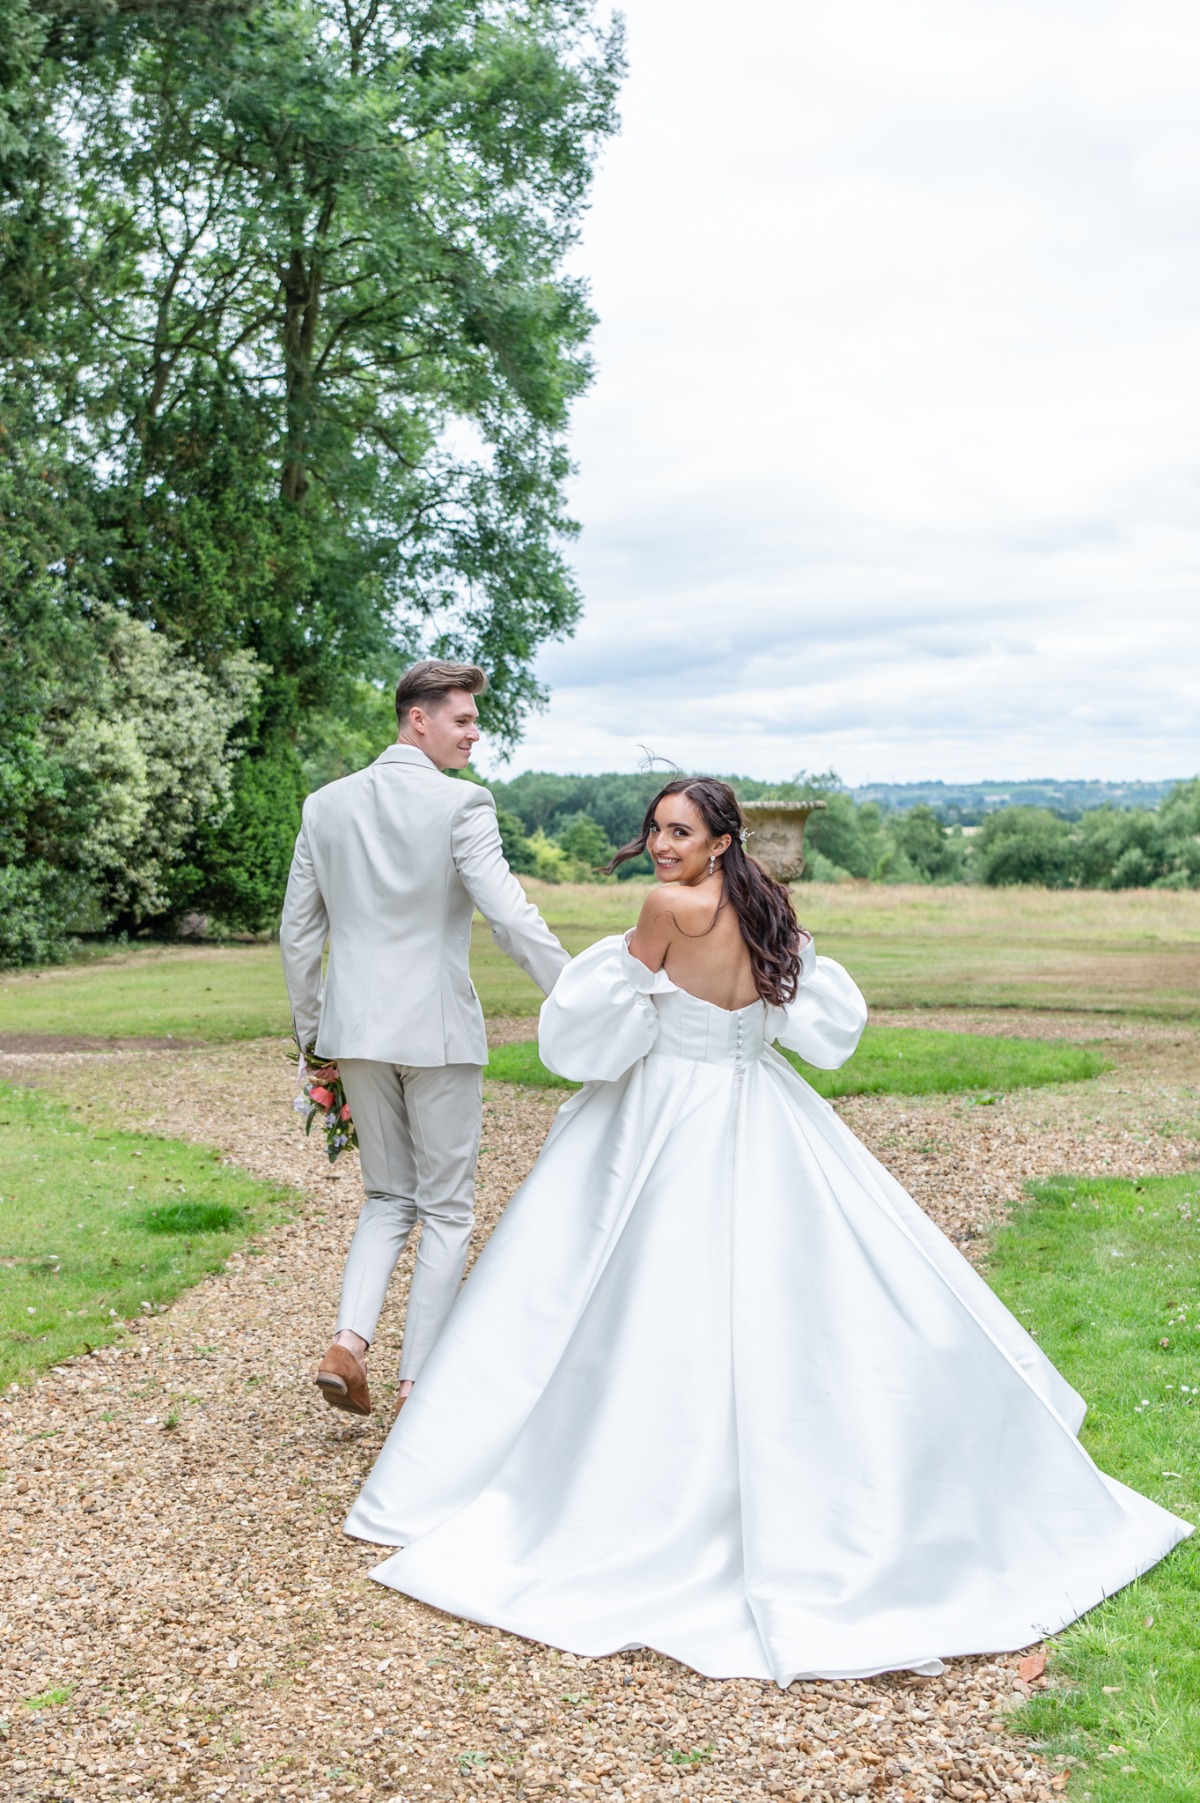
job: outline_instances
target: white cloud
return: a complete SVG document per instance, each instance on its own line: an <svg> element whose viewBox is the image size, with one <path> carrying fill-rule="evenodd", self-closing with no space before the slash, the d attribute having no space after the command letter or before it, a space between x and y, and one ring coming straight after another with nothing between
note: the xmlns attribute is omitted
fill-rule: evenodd
<svg viewBox="0 0 1200 1803"><path fill-rule="evenodd" d="M844 1L744 0L740 7L627 0L631 61L623 136L607 150L580 256L600 314L597 383L576 414L578 560L588 611L576 638L542 655L554 703L532 726L512 768L631 768L643 741L689 765L768 775L834 763L849 780L1040 775L1161 776L1200 768L1200 449L1200 13L1162 0Z"/></svg>

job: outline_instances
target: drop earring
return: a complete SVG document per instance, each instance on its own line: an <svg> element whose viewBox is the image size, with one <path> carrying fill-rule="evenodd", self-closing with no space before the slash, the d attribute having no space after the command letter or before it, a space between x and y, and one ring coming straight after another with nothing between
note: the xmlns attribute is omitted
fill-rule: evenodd
<svg viewBox="0 0 1200 1803"><path fill-rule="evenodd" d="M710 876L715 873L716 863L715 855L710 855L708 862L708 873Z"/></svg>

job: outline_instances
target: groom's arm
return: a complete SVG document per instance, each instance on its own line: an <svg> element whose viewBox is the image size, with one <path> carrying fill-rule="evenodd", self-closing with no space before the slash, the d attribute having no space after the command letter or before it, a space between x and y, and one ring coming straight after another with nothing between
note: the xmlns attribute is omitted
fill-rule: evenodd
<svg viewBox="0 0 1200 1803"><path fill-rule="evenodd" d="M326 907L316 876L308 838L308 825L305 819L298 834L286 892L280 931L280 946L296 1038L302 1052L316 1039L322 1000L322 955L329 925Z"/></svg>
<svg viewBox="0 0 1200 1803"><path fill-rule="evenodd" d="M508 868L502 849L494 799L486 788L471 786L455 820L452 838L452 855L459 874L474 903L487 922L499 947L528 973L545 994L549 994L560 972L571 960Z"/></svg>

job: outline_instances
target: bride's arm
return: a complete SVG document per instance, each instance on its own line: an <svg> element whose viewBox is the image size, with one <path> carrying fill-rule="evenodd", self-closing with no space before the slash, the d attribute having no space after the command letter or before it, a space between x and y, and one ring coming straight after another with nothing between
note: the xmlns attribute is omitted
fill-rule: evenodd
<svg viewBox="0 0 1200 1803"><path fill-rule="evenodd" d="M630 953L623 936L609 936L588 948L569 963L540 1009L539 1042L542 1061L557 1074L581 1082L615 1080L650 1050L658 1034L658 1018L651 996L657 989L673 987L664 974L652 973Z"/></svg>
<svg viewBox="0 0 1200 1803"><path fill-rule="evenodd" d="M821 1069L835 1069L854 1053L867 1021L867 1007L859 989L844 968L834 960L817 955L811 937L801 949L801 976L795 999L784 1008L770 1010L766 1035Z"/></svg>

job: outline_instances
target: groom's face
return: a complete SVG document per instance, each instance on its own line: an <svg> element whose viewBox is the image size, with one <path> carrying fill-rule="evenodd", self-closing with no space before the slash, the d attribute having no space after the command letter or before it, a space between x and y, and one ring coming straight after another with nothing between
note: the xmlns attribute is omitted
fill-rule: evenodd
<svg viewBox="0 0 1200 1803"><path fill-rule="evenodd" d="M480 737L477 725L478 711L473 696L464 691L451 691L439 707L427 710L414 708L412 715L413 726L419 730L421 747L429 758L441 769L462 769L468 766L473 749Z"/></svg>

